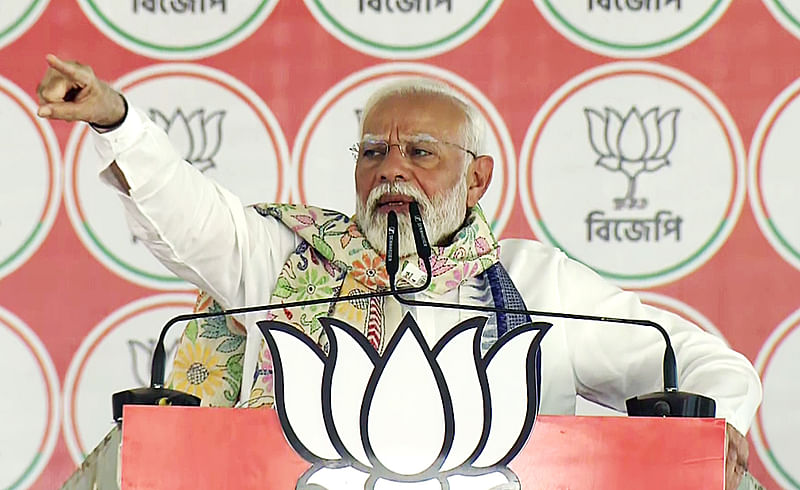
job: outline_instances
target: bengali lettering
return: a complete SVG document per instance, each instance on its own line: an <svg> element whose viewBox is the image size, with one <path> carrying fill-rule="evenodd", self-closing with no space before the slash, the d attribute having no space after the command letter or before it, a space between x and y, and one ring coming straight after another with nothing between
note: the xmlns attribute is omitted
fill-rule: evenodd
<svg viewBox="0 0 800 490"><path fill-rule="evenodd" d="M145 12L171 14L169 13L184 14L204 13L213 9L219 9L222 13L226 13L227 9L226 0L133 0L133 13Z"/></svg>
<svg viewBox="0 0 800 490"><path fill-rule="evenodd" d="M619 11L653 11L657 12L669 8L673 8L677 11L681 11L681 0L588 0L588 10L592 12L596 8L608 11L614 10Z"/></svg>
<svg viewBox="0 0 800 490"><path fill-rule="evenodd" d="M452 0L359 0L359 12L363 14L366 9L379 13L431 13L442 7L446 8L447 13L452 11Z"/></svg>
<svg viewBox="0 0 800 490"><path fill-rule="evenodd" d="M593 210L587 215L585 222L587 229L587 241L591 242L595 238L603 241L656 242L667 239L672 239L678 243L681 239L681 227L684 219L680 216L674 215L669 211L659 210L654 217L632 218L615 218L605 217L605 212L598 210Z"/></svg>

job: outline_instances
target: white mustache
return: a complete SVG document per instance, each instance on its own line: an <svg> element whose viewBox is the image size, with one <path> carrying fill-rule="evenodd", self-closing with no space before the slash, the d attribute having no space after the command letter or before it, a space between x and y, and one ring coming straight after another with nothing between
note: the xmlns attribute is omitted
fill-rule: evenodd
<svg viewBox="0 0 800 490"><path fill-rule="evenodd" d="M416 185L403 181L388 182L380 184L371 190L364 201L356 200L356 216L362 231L372 247L380 253L385 253L385 241L387 221L387 214L377 212L377 207L382 197L388 194L400 195L413 199L418 203L430 242L436 245L451 235L463 224L466 210L466 180L461 181L449 190L430 198ZM406 213L398 213L400 255L404 256L413 254L416 249L410 225L410 216Z"/></svg>
<svg viewBox="0 0 800 490"><path fill-rule="evenodd" d="M400 195L411 198L419 204L421 212L425 214L430 204L430 202L425 194L419 188L412 184L405 182L400 182L394 181L381 184L372 189L369 194L366 201L366 209L373 210L377 207L381 198L388 194Z"/></svg>

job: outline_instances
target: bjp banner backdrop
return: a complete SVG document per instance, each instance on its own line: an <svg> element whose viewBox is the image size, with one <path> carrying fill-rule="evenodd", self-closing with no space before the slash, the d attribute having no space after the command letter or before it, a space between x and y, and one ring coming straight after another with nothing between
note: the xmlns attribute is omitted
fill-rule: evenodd
<svg viewBox="0 0 800 490"><path fill-rule="evenodd" d="M286 0L13 0L0 3L0 368L5 380L0 408L0 488L53 488L59 486L111 427L111 393L148 383L151 348L165 320L192 308L195 290L159 264L127 229L119 199L97 179L101 164L86 126L36 118L36 85L45 71L46 53L89 64L164 130L187 161L249 202L290 201L354 211L353 159L348 148L358 139L361 113L368 94L383 82L412 74L444 81L472 102L487 120L487 152L495 156L495 172L483 206L497 236L536 239L557 247L622 287L641 291L644 301L680 314L723 339L754 362L764 382L764 401L751 428L751 472L769 488L800 489L797 371L800 367L800 163L796 146L800 122L800 5L789 0ZM167 352L174 353L178 330L167 337Z"/></svg>

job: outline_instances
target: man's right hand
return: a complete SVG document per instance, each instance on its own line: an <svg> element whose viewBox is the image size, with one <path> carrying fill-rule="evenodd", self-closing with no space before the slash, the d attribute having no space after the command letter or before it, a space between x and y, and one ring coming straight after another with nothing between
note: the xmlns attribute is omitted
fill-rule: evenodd
<svg viewBox="0 0 800 490"><path fill-rule="evenodd" d="M97 78L91 68L74 61L63 61L54 55L50 54L45 57L49 66L37 90L39 101L38 116L43 117L71 121L82 121L102 126L112 126L121 122L125 115L125 106L122 96L107 83Z"/></svg>

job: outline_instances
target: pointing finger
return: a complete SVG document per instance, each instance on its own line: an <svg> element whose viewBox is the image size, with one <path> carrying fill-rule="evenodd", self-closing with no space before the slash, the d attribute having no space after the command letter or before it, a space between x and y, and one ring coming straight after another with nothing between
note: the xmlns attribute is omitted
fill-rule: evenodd
<svg viewBox="0 0 800 490"><path fill-rule="evenodd" d="M74 63L69 63L61 60L56 56L52 54L46 55L46 60L51 67L67 77L71 80L83 86L88 85L91 80L89 74Z"/></svg>

